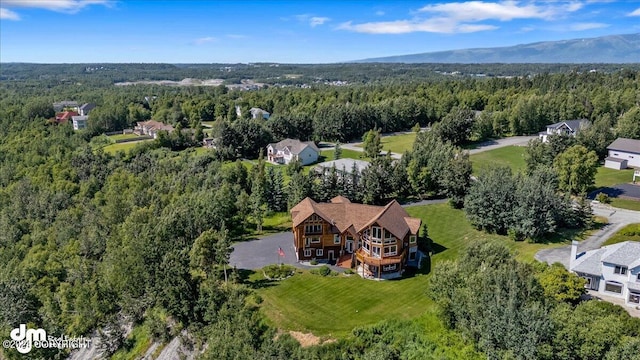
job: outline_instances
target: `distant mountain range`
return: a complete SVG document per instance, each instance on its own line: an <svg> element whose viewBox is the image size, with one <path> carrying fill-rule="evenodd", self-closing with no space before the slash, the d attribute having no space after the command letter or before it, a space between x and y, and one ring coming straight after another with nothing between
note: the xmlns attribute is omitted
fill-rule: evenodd
<svg viewBox="0 0 640 360"><path fill-rule="evenodd" d="M373 58L355 61L360 63L369 62L400 63L640 63L640 33L635 34L615 35L593 38L541 42L505 47L467 49Z"/></svg>

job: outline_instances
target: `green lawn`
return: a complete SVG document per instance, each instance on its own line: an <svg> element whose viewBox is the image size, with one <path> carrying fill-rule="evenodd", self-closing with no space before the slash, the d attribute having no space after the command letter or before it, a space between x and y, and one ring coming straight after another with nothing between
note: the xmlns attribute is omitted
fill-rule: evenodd
<svg viewBox="0 0 640 360"><path fill-rule="evenodd" d="M614 207L631 210L640 211L640 201L627 199L613 198L611 198L611 202L610 205Z"/></svg>
<svg viewBox="0 0 640 360"><path fill-rule="evenodd" d="M611 186L623 183L630 183L633 178L634 169L617 170L606 168L603 166L599 167L595 177L595 184L596 188L603 187Z"/></svg>
<svg viewBox="0 0 640 360"><path fill-rule="evenodd" d="M615 234L608 239L603 244L603 246L610 245L626 241L640 241L640 222L635 224L630 224L626 226L620 230Z"/></svg>
<svg viewBox="0 0 640 360"><path fill-rule="evenodd" d="M410 207L406 209L411 216L422 218L427 225L429 234L434 242L435 253L432 258L431 266L428 262L419 274L401 280L385 281L365 280L356 275L351 276L323 277L302 272L285 281L257 289L263 299L262 310L273 325L284 330L294 330L313 333L318 336L344 337L355 327L375 323L381 320L394 318L407 319L419 318L442 327L435 317L435 307L426 295L428 274L432 265L443 261L456 259L468 243L475 239L487 239L506 243L516 254L518 259L525 261L533 261L533 255L540 249L558 246L568 243L568 239L561 239L549 244L536 244L512 241L505 236L484 233L474 230L467 221L462 210L453 209L447 204L430 205Z"/></svg>
<svg viewBox="0 0 640 360"><path fill-rule="evenodd" d="M104 147L103 150L107 153L114 154L119 151L123 151L126 152L132 149L137 145L141 143L142 141L138 142L129 142L113 144ZM144 140L147 141L153 141L151 140Z"/></svg>
<svg viewBox="0 0 640 360"><path fill-rule="evenodd" d="M139 137L139 135L135 134L119 134L115 135L109 135L108 138L114 141L123 140L134 139Z"/></svg>
<svg viewBox="0 0 640 360"><path fill-rule="evenodd" d="M505 147L479 153L470 156L473 167L473 173L478 176L480 170L488 168L488 167L498 165L509 166L514 173L523 170L526 166L524 158L525 147L517 146L509 146Z"/></svg>
<svg viewBox="0 0 640 360"><path fill-rule="evenodd" d="M405 151L412 150L416 137L416 133L412 131L412 133L382 137L381 141L382 147L384 151L390 151L396 153L403 154Z"/></svg>
<svg viewBox="0 0 640 360"><path fill-rule="evenodd" d="M343 158L360 159L369 161L371 159L366 158L363 152L356 151L343 148L341 157ZM324 150L320 152L320 156L317 162L322 162L334 160L334 154L335 154L334 150ZM312 164L311 167L316 165Z"/></svg>

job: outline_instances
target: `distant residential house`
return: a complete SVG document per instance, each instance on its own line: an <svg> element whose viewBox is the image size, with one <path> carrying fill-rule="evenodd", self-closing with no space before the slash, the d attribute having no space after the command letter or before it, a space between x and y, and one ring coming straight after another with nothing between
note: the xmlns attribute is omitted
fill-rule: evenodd
<svg viewBox="0 0 640 360"><path fill-rule="evenodd" d="M608 151L608 156L605 160L605 167L619 170L629 167L640 169L640 140L622 138L618 138L607 147Z"/></svg>
<svg viewBox="0 0 640 360"><path fill-rule="evenodd" d="M204 138L202 142L204 146L202 147L215 149L216 147L216 139L209 137L205 138Z"/></svg>
<svg viewBox="0 0 640 360"><path fill-rule="evenodd" d="M391 278L400 276L407 265L419 266L420 256L417 244L422 219L410 217L395 199L385 206L377 206L353 203L345 197L338 196L325 203L318 203L307 197L292 208L291 213L293 225L294 245L296 256L299 261L322 260L329 261L344 257L351 258L351 263L364 277L375 278Z"/></svg>
<svg viewBox="0 0 640 360"><path fill-rule="evenodd" d="M72 116L72 122L74 131L75 130L81 130L86 128L87 126L88 116L82 116L78 115L76 116Z"/></svg>
<svg viewBox="0 0 640 360"><path fill-rule="evenodd" d="M268 120L270 116L270 113L260 108L256 108L254 107L249 110L251 114L252 119L261 118Z"/></svg>
<svg viewBox="0 0 640 360"><path fill-rule="evenodd" d="M633 306L640 306L640 242L628 241L606 246L581 253L577 252L577 242L573 241L571 249L570 270L587 280L585 288L610 296L624 299L626 305Z"/></svg>
<svg viewBox="0 0 640 360"><path fill-rule="evenodd" d="M95 104L91 103L86 103L79 107L79 115L83 116L87 116L96 106Z"/></svg>
<svg viewBox="0 0 640 360"><path fill-rule="evenodd" d="M267 146L267 161L276 164L287 164L296 159L300 161L302 165L308 165L316 162L319 156L319 150L315 144L311 141L304 142L294 139L285 139L277 143L272 143Z"/></svg>
<svg viewBox="0 0 640 360"><path fill-rule="evenodd" d="M134 128L134 133L140 135L146 135L156 139L159 131L166 131L170 133L174 130L173 126L169 125L153 120L142 122L137 122L137 124Z"/></svg>
<svg viewBox="0 0 640 360"><path fill-rule="evenodd" d="M359 173L360 173L370 165L368 161L346 158L324 162L318 164L313 168L316 172L321 173L335 167L337 174L343 176L351 174L354 169Z"/></svg>
<svg viewBox="0 0 640 360"><path fill-rule="evenodd" d="M57 102L53 103L53 107L55 112L60 112L64 110L65 109L69 109L77 112L79 110L79 106L77 102L75 101L60 101L62 102Z"/></svg>
<svg viewBox="0 0 640 360"><path fill-rule="evenodd" d="M588 127L590 124L589 120L585 119L578 119L574 120L570 120L559 122L554 124L548 125L546 131L539 133L539 138L544 142L548 142L548 136L553 135L561 135L576 136L577 133L584 128Z"/></svg>
<svg viewBox="0 0 640 360"><path fill-rule="evenodd" d="M270 118L270 113L260 108L253 107L249 110L252 119L261 118L266 120ZM236 114L239 118L242 116L242 110L240 106L236 104L235 108Z"/></svg>
<svg viewBox="0 0 640 360"><path fill-rule="evenodd" d="M55 122L59 124L67 123L68 121L72 119L72 117L80 115L77 112L73 111L63 111L65 112L57 113L55 117Z"/></svg>

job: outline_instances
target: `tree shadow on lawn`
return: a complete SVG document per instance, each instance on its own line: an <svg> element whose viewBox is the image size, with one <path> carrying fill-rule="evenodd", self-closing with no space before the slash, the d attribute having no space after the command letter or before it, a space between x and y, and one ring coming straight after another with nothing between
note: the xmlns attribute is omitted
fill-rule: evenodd
<svg viewBox="0 0 640 360"><path fill-rule="evenodd" d="M558 244L569 243L573 240L583 240L589 235L588 232L597 231L608 225L608 223L594 222L591 227L587 229L583 228L578 228L574 229L566 228L559 229L556 233L547 235L539 239L536 239L530 242L538 244ZM523 241L529 241L528 239Z"/></svg>
<svg viewBox="0 0 640 360"><path fill-rule="evenodd" d="M266 278L262 275L262 270L234 269L240 278L240 282L246 285L255 290L262 289L278 285L279 280L270 280Z"/></svg>

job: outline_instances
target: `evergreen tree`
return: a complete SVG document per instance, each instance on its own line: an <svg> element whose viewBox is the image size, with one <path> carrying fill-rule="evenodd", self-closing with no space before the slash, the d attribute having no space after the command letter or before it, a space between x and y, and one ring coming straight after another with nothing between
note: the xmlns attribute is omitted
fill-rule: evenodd
<svg viewBox="0 0 640 360"><path fill-rule="evenodd" d="M380 151L382 150L380 130L370 129L363 137L363 146L366 157L373 159L379 156Z"/></svg>
<svg viewBox="0 0 640 360"><path fill-rule="evenodd" d="M340 142L337 142L335 146L334 153L334 159L337 160L341 159L342 155L342 150Z"/></svg>

